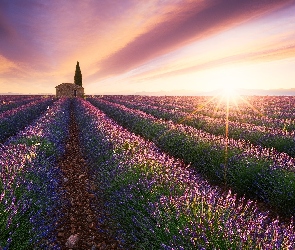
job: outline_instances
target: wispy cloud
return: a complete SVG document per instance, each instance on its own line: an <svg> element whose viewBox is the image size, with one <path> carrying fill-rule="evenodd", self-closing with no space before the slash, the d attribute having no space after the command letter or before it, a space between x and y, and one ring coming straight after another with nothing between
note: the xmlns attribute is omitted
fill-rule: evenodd
<svg viewBox="0 0 295 250"><path fill-rule="evenodd" d="M187 74L193 73L204 70L227 65L236 65L240 63L261 62L266 62L276 60L284 59L290 57L295 57L295 44L285 47L277 48L273 49L254 52L253 53L237 54L212 60L205 62L200 63L196 65L188 67L184 67L179 69L161 69L144 72L134 75L133 78L141 81L146 80L144 81L162 78Z"/></svg>
<svg viewBox="0 0 295 250"><path fill-rule="evenodd" d="M185 4L179 3L171 12L166 14L166 20L158 24L150 30L136 38L121 49L99 63L99 70L96 75L98 77L108 76L110 75L119 74L138 66L156 57L176 49L188 43L211 35L234 26L248 20L259 16L291 3L295 1L262 1L246 1L228 0L230 1L214 0L216 1L203 1L189 2Z"/></svg>

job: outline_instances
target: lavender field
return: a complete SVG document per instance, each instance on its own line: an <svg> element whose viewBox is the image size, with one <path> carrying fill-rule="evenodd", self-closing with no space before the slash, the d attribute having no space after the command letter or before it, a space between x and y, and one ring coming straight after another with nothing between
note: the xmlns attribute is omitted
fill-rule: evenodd
<svg viewBox="0 0 295 250"><path fill-rule="evenodd" d="M69 181L59 163L68 150L72 133L79 138L78 149L83 155L83 164L87 165L85 185L89 186L91 215L98 214L90 223L91 232L96 231L116 240L116 244L101 237L90 240L78 233L80 240L76 249L288 249L295 249L295 233L293 223L295 212L295 96L251 96L236 100L229 98L191 97L105 96L91 96L84 98L56 98L52 96L0 96L0 249L72 249L66 240L76 233L75 224L69 231L63 218L74 203L64 186ZM76 179L83 179L84 174L79 173ZM77 128L74 132L70 128L74 123ZM74 189L78 192L80 187L76 185ZM71 168L71 163L66 167Z"/></svg>

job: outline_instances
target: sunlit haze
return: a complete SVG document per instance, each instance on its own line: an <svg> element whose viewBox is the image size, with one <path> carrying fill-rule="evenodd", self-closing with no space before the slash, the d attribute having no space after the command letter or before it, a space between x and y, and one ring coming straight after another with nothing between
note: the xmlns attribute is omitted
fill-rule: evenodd
<svg viewBox="0 0 295 250"><path fill-rule="evenodd" d="M0 0L0 93L21 93L26 94L55 93L55 86L63 82L74 82L75 63L79 60L83 77L83 85L86 94L122 94L168 92L181 95L182 91L206 92L222 90L232 96L237 89L295 89L295 0L253 0L249 1L239 0L215 0L211 1L197 0L154 0L140 1L134 0L114 1L108 0L46 1Z"/></svg>

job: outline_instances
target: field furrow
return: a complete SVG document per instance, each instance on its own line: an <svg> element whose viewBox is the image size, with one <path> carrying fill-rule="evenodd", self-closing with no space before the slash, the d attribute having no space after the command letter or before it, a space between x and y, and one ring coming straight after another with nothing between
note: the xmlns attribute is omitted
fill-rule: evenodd
<svg viewBox="0 0 295 250"><path fill-rule="evenodd" d="M83 147L81 147L79 140L79 133L72 103L71 102L70 112L69 136L66 143L66 148L65 152L59 160L56 167L61 170L63 174L63 181L60 186L60 191L64 193L64 197L68 202L64 202L60 213L63 215L59 218L57 230L58 242L61 249L104 249L118 249L117 245L118 245L117 241L106 233L96 228L103 225L98 223L100 216L101 218L102 211L98 211L94 209L98 205L101 200L100 197L95 197L95 191L98 187L97 183L91 181L92 176L91 175L84 156L81 151Z"/></svg>

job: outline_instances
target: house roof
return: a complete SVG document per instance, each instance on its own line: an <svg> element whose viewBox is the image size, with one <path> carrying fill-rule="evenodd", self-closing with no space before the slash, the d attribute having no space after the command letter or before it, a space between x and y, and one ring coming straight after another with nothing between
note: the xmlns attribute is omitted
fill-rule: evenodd
<svg viewBox="0 0 295 250"><path fill-rule="evenodd" d="M65 86L70 86L75 88L76 89L85 89L81 86L77 85L73 83L63 83L58 85L54 88L59 88Z"/></svg>

